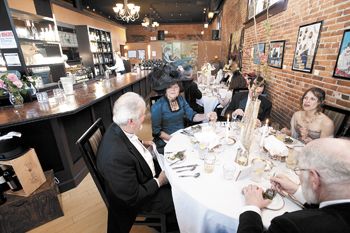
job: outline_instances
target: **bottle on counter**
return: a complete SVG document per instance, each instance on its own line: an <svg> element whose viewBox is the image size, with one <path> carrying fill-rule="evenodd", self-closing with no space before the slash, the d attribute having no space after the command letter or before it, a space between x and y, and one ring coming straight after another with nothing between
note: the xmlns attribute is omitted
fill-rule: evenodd
<svg viewBox="0 0 350 233"><path fill-rule="evenodd" d="M12 168L13 167L8 166L4 166L7 168L3 171L3 176L5 179L8 185L12 191L17 191L22 189L22 187L19 181L17 176Z"/></svg>
<svg viewBox="0 0 350 233"><path fill-rule="evenodd" d="M2 166L4 165L0 165L0 189L4 192L10 189L10 188L7 183L3 175L4 172L1 166Z"/></svg>

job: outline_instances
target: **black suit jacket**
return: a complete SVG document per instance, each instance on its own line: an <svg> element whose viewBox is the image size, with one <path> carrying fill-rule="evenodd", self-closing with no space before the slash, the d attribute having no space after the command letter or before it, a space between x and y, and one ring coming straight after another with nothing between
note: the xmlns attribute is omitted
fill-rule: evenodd
<svg viewBox="0 0 350 233"><path fill-rule="evenodd" d="M108 216L108 232L112 233L123 232L129 232L132 225L138 212L144 204L151 200L157 193L159 189L157 182L153 178L152 173L148 165L142 156L133 145L119 126L113 123L108 129L103 137L97 153L97 166L105 180L106 192L109 203ZM159 174L159 165L155 160L155 167Z"/></svg>
<svg viewBox="0 0 350 233"><path fill-rule="evenodd" d="M248 96L249 92L239 92L237 93L233 92L233 95L230 103L226 110L225 115L230 114L237 109L241 108L240 107L240 102L248 98ZM259 95L258 99L261 100L260 109L258 114L258 118L261 122L262 121L269 117L271 111L272 105L272 103L265 97L261 95ZM244 111L245 106L244 104L244 108L242 110Z"/></svg>
<svg viewBox="0 0 350 233"><path fill-rule="evenodd" d="M308 209L287 213L273 219L270 226L267 230L264 230L260 215L252 211L247 211L241 214L239 220L239 225L237 233L259 233L263 232L270 233L346 233L350 232L350 203L345 203L343 204L337 204L328 206L318 209Z"/></svg>

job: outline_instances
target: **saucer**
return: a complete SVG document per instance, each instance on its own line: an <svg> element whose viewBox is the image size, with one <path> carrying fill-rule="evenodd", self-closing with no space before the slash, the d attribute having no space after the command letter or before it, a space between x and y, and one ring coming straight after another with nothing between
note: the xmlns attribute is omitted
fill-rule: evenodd
<svg viewBox="0 0 350 233"><path fill-rule="evenodd" d="M272 201L272 202L265 208L269 210L273 210L275 211L279 210L283 208L285 204L285 202L283 198L280 194L277 193L275 197L274 197Z"/></svg>

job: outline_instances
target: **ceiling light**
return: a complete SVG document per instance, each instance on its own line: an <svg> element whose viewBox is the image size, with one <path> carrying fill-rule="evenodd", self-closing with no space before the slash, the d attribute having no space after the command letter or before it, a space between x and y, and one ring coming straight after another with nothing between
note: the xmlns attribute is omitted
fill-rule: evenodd
<svg viewBox="0 0 350 233"><path fill-rule="evenodd" d="M205 23L204 26L204 28L208 28L209 24L208 26L208 23Z"/></svg>
<svg viewBox="0 0 350 233"><path fill-rule="evenodd" d="M117 3L115 8L114 6L113 9L116 14L117 19L122 20L127 22L132 21L134 21L139 18L139 16L140 6L138 6L132 3L128 3L128 1L126 0L124 0L124 4L120 3Z"/></svg>
<svg viewBox="0 0 350 233"><path fill-rule="evenodd" d="M141 24L142 26L147 28L148 30L153 31L158 27L159 27L159 23L155 21L154 20L154 19L149 17L145 17L143 20L143 22Z"/></svg>
<svg viewBox="0 0 350 233"><path fill-rule="evenodd" d="M208 12L208 18L210 19L214 17L214 12Z"/></svg>

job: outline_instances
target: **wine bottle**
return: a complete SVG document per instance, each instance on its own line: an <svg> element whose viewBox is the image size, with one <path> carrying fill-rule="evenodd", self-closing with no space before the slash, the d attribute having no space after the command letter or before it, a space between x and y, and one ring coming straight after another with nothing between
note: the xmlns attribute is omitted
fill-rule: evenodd
<svg viewBox="0 0 350 233"><path fill-rule="evenodd" d="M6 181L3 175L3 171L1 166L2 166L4 165L0 165L0 189L3 189L1 190L6 191L10 189L10 187L8 186Z"/></svg>
<svg viewBox="0 0 350 233"><path fill-rule="evenodd" d="M21 189L22 189L22 187L17 177L17 176L11 167L7 167L7 169L3 171L3 176L5 179L8 185L12 191L17 191Z"/></svg>

